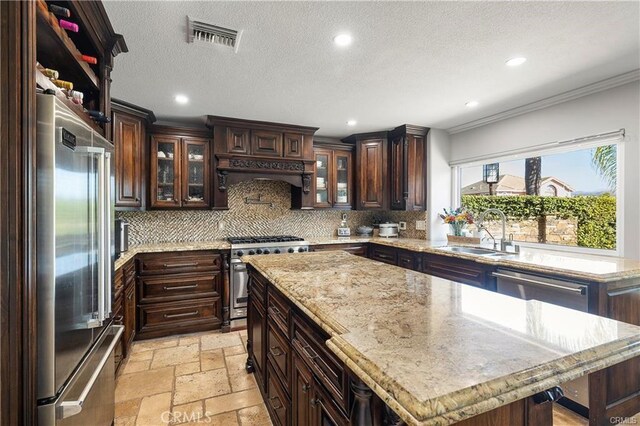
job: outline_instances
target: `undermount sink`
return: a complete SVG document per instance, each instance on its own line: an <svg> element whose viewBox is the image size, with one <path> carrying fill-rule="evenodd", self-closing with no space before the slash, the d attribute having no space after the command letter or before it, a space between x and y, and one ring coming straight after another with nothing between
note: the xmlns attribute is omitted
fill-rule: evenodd
<svg viewBox="0 0 640 426"><path fill-rule="evenodd" d="M439 247L442 250L458 253L472 254L476 255L485 256L494 256L496 257L509 255L511 253L505 253L490 249L476 247L454 246Z"/></svg>

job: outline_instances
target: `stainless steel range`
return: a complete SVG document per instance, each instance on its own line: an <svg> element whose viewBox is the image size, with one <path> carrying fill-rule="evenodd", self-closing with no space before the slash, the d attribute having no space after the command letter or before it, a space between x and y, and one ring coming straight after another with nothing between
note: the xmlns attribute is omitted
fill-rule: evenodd
<svg viewBox="0 0 640 426"><path fill-rule="evenodd" d="M248 276L245 263L241 260L244 255L275 255L283 253L300 253L308 251L309 247L309 243L302 238L291 236L263 236L261 237L233 237L228 239L231 245L231 250L230 285L231 289L230 302L230 320L244 319L247 316Z"/></svg>

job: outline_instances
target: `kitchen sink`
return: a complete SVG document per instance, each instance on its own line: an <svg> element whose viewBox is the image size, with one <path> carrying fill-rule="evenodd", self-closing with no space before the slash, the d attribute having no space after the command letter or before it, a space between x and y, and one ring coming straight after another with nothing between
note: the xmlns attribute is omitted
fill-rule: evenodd
<svg viewBox="0 0 640 426"><path fill-rule="evenodd" d="M508 255L511 253L506 253L490 249L476 247L454 246L445 246L438 249L457 253L473 254L474 255L484 256L499 257Z"/></svg>

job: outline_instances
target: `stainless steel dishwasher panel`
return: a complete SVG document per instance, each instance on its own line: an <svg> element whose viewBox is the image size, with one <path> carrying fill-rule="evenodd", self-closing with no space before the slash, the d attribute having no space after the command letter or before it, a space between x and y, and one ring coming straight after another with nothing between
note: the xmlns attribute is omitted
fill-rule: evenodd
<svg viewBox="0 0 640 426"><path fill-rule="evenodd" d="M586 285L553 278L545 277L508 270L499 269L492 274L497 280L497 292L503 294L526 300L537 300L581 311L588 312L588 294ZM587 408L589 404L588 387L588 376L586 375L572 381L564 383L561 386L567 398Z"/></svg>
<svg viewBox="0 0 640 426"><path fill-rule="evenodd" d="M583 284L579 284L559 279L544 277L507 270L498 269L493 275L497 278L497 292L526 300L537 300L577 310L584 312L588 312L588 303L587 286Z"/></svg>

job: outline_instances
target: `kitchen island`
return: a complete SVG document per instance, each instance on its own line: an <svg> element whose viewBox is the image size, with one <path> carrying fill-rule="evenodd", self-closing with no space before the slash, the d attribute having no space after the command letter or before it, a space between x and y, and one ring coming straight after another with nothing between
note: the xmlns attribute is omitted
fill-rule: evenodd
<svg viewBox="0 0 640 426"><path fill-rule="evenodd" d="M640 355L640 327L536 301L525 301L340 252L298 254L293 260L289 255L245 257L250 266L249 327L249 369L254 372L275 424L372 424L380 414L410 424L474 424L491 418L494 425L549 424L550 406L540 393L574 379Z"/></svg>

